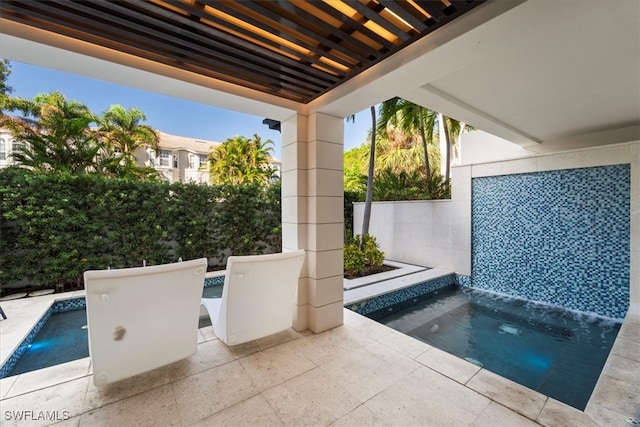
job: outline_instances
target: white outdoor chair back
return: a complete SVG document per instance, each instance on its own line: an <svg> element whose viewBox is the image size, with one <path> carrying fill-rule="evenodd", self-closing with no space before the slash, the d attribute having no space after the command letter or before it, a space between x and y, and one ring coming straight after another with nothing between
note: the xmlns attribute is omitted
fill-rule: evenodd
<svg viewBox="0 0 640 427"><path fill-rule="evenodd" d="M104 385L161 367L185 358L196 352L200 304L207 265L207 258L156 266L84 272L88 326L89 330L89 348L92 361L94 385Z"/></svg>
<svg viewBox="0 0 640 427"><path fill-rule="evenodd" d="M226 344L231 346L247 342L283 331L292 327L293 312L299 279L305 256L304 249L298 251L274 254L246 256L232 256L228 258L224 286L221 298L202 298L202 304L206 307L212 322L216 336Z"/></svg>

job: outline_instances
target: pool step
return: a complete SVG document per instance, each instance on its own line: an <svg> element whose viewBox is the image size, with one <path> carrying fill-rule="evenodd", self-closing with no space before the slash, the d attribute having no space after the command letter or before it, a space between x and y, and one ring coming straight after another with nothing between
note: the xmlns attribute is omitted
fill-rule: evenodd
<svg viewBox="0 0 640 427"><path fill-rule="evenodd" d="M421 309L417 309L413 312L404 312L402 319L402 330L409 331L431 322L445 314L456 310L461 307L469 304L469 299L467 295L456 293L431 303L426 307L420 305ZM394 320L385 323L392 328L396 328L394 325Z"/></svg>

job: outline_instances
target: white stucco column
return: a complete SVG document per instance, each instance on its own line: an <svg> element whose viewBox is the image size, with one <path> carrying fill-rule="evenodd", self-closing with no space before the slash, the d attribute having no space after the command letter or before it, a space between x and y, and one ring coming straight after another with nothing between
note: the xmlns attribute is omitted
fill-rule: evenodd
<svg viewBox="0 0 640 427"><path fill-rule="evenodd" d="M294 318L294 328L299 331L307 329L317 333L330 329L343 323L343 145L344 119L316 113L308 116L297 114L282 123L282 223L283 251L305 249L307 254L299 285Z"/></svg>

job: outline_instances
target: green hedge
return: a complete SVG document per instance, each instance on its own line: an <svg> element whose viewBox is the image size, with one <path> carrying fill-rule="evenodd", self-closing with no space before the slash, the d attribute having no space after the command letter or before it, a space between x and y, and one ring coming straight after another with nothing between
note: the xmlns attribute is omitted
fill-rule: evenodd
<svg viewBox="0 0 640 427"><path fill-rule="evenodd" d="M22 169L9 168L0 170L0 286L23 283L36 287L55 288L60 291L83 288L82 275L85 270L139 266L145 261L147 265L204 257L223 267L227 256L274 252L281 251L280 185L276 184L267 188L256 185L234 186L214 186L174 183L153 183L105 178L99 175L65 175L35 174Z"/></svg>
<svg viewBox="0 0 640 427"><path fill-rule="evenodd" d="M360 192L353 191L349 191L345 190L344 193L344 234L345 232L344 241L345 244L351 240L354 236L353 231L354 218L353 217L353 203L358 202L364 202L365 194Z"/></svg>

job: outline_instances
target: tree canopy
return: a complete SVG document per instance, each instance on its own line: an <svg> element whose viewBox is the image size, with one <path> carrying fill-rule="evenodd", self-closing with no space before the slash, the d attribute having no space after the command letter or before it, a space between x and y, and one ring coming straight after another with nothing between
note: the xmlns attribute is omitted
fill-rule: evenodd
<svg viewBox="0 0 640 427"><path fill-rule="evenodd" d="M209 156L210 164L210 174L212 183L221 184L269 183L275 176L276 169L270 163L273 142L270 140L262 141L258 134L254 134L252 138L237 136L227 139L220 145L212 150Z"/></svg>
<svg viewBox="0 0 640 427"><path fill-rule="evenodd" d="M60 92L40 94L30 99L9 96L12 90L7 84L7 79L10 73L10 64L5 60L0 62L0 126L8 128L11 132L18 149L12 155L18 167L25 167L38 172L100 173L109 177L126 177L138 180L156 180L160 178L153 168L137 165L134 156L135 150L141 147L157 148L159 137L154 129L142 123L146 118L143 112L136 108L126 109L119 105L115 105L98 117L84 104L78 101L68 99Z"/></svg>
<svg viewBox="0 0 640 427"><path fill-rule="evenodd" d="M405 200L447 198L450 194L449 185L450 176L449 171L455 144L461 133L472 128L455 120L401 98L393 98L380 105L377 118L373 189L373 200ZM368 174L367 169L371 156L369 143L345 152L344 163L344 181L345 191L364 193ZM441 168L440 156L446 156L446 161ZM441 137L445 143L441 149L439 144Z"/></svg>
<svg viewBox="0 0 640 427"><path fill-rule="evenodd" d="M11 72L11 67L9 61L5 59L0 60L0 97L6 96L13 92L13 89L9 86L7 82L9 76Z"/></svg>
<svg viewBox="0 0 640 427"><path fill-rule="evenodd" d="M6 106L9 111L21 111L23 116L12 116L3 114L0 124L9 128L20 147L19 151L13 154L15 160L21 165L38 171L49 172L57 171L75 173L87 172L95 170L95 162L100 146L89 126L97 119L86 106L76 101L69 101L59 91L46 94L37 95L33 100L14 98L7 101Z"/></svg>

